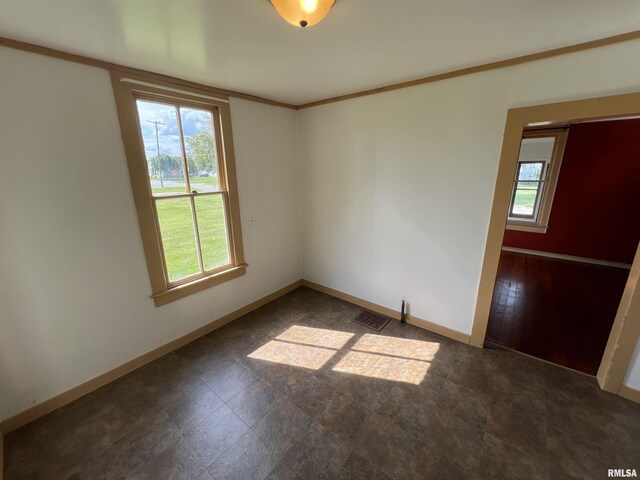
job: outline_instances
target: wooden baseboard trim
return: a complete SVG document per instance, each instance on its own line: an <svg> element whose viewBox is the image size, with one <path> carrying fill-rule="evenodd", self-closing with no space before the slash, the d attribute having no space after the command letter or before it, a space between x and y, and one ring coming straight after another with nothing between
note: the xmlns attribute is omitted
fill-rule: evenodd
<svg viewBox="0 0 640 480"><path fill-rule="evenodd" d="M399 320L400 316L400 312L351 295L307 280L302 280L302 284L307 287L354 304L371 311ZM407 319L407 323L460 342L462 343L469 344L470 336L461 332L409 315Z"/></svg>
<svg viewBox="0 0 640 480"><path fill-rule="evenodd" d="M503 246L502 251L545 257L571 261L619 268L630 270L631 268L631 264L621 263L589 258L554 253L534 250L524 249L515 247Z"/></svg>
<svg viewBox="0 0 640 480"><path fill-rule="evenodd" d="M207 334L296 289L302 285L303 281L299 280L226 315L179 338L157 348L120 366L71 389L36 405L5 420L0 423L0 431L6 434L19 428L107 384Z"/></svg>
<svg viewBox="0 0 640 480"><path fill-rule="evenodd" d="M619 396L636 403L640 403L640 390L633 388L623 384L620 389Z"/></svg>

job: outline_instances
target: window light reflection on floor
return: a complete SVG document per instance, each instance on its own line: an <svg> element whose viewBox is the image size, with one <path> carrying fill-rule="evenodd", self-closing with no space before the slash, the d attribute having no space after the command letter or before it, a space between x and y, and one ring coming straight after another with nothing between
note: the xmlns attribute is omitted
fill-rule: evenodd
<svg viewBox="0 0 640 480"><path fill-rule="evenodd" d="M319 347L331 348L337 350L343 347L355 334L341 331L315 328L303 326L294 325L276 338L278 340L306 344Z"/></svg>
<svg viewBox="0 0 640 480"><path fill-rule="evenodd" d="M273 340L249 354L249 358L262 360L315 370L320 369L329 359L335 355L336 350L315 347L306 345Z"/></svg>
<svg viewBox="0 0 640 480"><path fill-rule="evenodd" d="M410 383L418 385L422 382L429 368L430 363L421 361L383 355L362 352L350 351L337 363L333 370L338 372L347 373L387 380Z"/></svg>
<svg viewBox="0 0 640 480"><path fill-rule="evenodd" d="M364 334L356 343L352 348L354 350L406 358L431 362L439 348L439 344L434 342L428 342L417 340L370 334Z"/></svg>
<svg viewBox="0 0 640 480"><path fill-rule="evenodd" d="M334 372L352 374L374 378L409 383L417 385L423 381L439 348L439 343L370 334L365 334L356 339L355 334L341 331L294 325L274 339L249 354L249 358L294 366L318 371L326 365ZM331 360L335 363L332 367Z"/></svg>

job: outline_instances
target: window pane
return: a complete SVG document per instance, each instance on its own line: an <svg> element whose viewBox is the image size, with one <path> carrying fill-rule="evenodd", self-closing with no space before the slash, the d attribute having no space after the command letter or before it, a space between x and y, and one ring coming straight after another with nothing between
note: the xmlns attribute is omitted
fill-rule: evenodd
<svg viewBox="0 0 640 480"><path fill-rule="evenodd" d="M186 188L179 131L177 120L177 112L174 106L139 100L136 103L150 180L154 196L178 192L182 193L186 192Z"/></svg>
<svg viewBox="0 0 640 480"><path fill-rule="evenodd" d="M549 137L538 137L522 139L520 152L519 161L544 161L549 162L551 158L555 141L554 135Z"/></svg>
<svg viewBox="0 0 640 480"><path fill-rule="evenodd" d="M540 180L543 172L544 162L532 162L530 163L521 163L519 167L518 180Z"/></svg>
<svg viewBox="0 0 640 480"><path fill-rule="evenodd" d="M210 270L223 265L230 263L230 258L225 211L222 195L204 195L195 198L199 232L204 266L205 270Z"/></svg>
<svg viewBox="0 0 640 480"><path fill-rule="evenodd" d="M517 182L517 187L518 189L527 190L536 190L539 188L540 182L528 181L522 182L524 181L519 181L521 182Z"/></svg>
<svg viewBox="0 0 640 480"><path fill-rule="evenodd" d="M210 111L181 107L180 112L184 138L191 188L200 192L218 191L218 174L216 145L214 137L213 117Z"/></svg>
<svg viewBox="0 0 640 480"><path fill-rule="evenodd" d="M515 196L511 213L514 215L526 216L533 217L536 205L537 194L539 186L539 184L535 182L518 182L517 187L515 192Z"/></svg>
<svg viewBox="0 0 640 480"><path fill-rule="evenodd" d="M191 207L191 202L189 198L156 200L156 207L160 226L163 248L169 281L174 282L186 277L200 272L195 240Z"/></svg>

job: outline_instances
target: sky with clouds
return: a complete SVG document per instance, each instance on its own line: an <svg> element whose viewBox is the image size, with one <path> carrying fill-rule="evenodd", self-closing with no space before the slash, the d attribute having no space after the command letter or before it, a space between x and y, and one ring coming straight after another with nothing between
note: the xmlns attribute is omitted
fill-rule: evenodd
<svg viewBox="0 0 640 480"><path fill-rule="evenodd" d="M181 156L180 140L178 131L177 112L176 108L170 105L138 100L137 105L145 151L147 160L157 155L157 150L155 125L148 120L161 121L164 125L158 125L160 152L175 156ZM181 107L180 111L184 140L204 129L211 131L212 119L212 114L207 111ZM185 141L185 148L189 148Z"/></svg>

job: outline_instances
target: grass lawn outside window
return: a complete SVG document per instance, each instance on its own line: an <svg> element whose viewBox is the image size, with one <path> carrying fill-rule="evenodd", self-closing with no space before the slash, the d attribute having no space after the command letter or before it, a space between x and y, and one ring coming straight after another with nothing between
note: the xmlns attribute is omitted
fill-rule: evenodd
<svg viewBox="0 0 640 480"><path fill-rule="evenodd" d="M112 79L142 236L152 287L152 297L159 306L244 274L246 269L243 252L228 99L162 82L152 84L141 78L125 78L117 72L112 72Z"/></svg>

